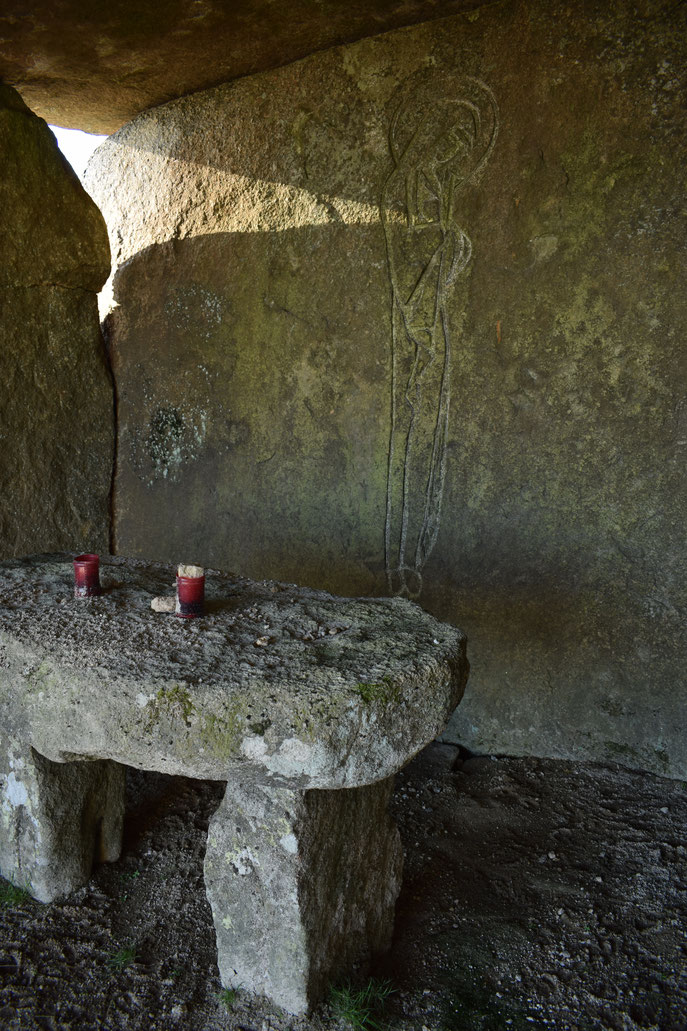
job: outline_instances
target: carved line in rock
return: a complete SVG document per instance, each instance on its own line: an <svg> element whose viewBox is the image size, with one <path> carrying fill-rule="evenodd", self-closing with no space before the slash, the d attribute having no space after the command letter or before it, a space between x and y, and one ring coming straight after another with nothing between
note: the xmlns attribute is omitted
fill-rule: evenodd
<svg viewBox="0 0 687 1031"><path fill-rule="evenodd" d="M456 196L481 173L493 149L499 126L498 108L493 93L485 83L475 78L438 74L407 85L390 121L389 144L393 166L382 188L380 212L384 230L392 299L391 324L391 422L388 457L385 533L385 565L389 592L417 599L422 589L422 571L438 538L446 473L452 366L452 342L449 304L457 277L467 269L472 255L472 241L456 220Z"/></svg>

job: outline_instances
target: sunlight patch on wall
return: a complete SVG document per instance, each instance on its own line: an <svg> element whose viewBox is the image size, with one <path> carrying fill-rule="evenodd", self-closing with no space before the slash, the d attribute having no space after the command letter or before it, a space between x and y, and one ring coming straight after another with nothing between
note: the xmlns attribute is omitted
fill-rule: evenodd
<svg viewBox="0 0 687 1031"><path fill-rule="evenodd" d="M112 281L117 269L136 254L153 245L209 235L237 233L276 233L308 227L380 224L379 206L339 195L315 192L287 183L240 174L228 169L204 165L122 143L116 135L109 138L90 166L86 178L87 187L99 206L110 231L113 273L100 296L101 319L114 307ZM388 216L391 221L401 217L393 212Z"/></svg>

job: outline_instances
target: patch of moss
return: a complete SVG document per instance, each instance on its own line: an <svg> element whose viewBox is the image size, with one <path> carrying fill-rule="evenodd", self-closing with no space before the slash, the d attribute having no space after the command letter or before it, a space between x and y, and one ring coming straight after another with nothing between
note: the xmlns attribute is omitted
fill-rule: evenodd
<svg viewBox="0 0 687 1031"><path fill-rule="evenodd" d="M148 713L145 726L146 731L150 731L163 715L167 715L170 719L181 719L187 727L191 726L193 717L196 711L188 689L176 684L171 687L161 687L148 707Z"/></svg>
<svg viewBox="0 0 687 1031"><path fill-rule="evenodd" d="M27 686L30 690L45 689L47 679L52 671L52 667L48 661L44 660L36 669L32 670L26 679Z"/></svg>
<svg viewBox="0 0 687 1031"><path fill-rule="evenodd" d="M378 702L385 705L391 702L395 702L399 700L401 695L401 690L399 685L393 681L390 676L385 675L380 682L360 682L355 685L353 689L354 693L358 695L366 705Z"/></svg>
<svg viewBox="0 0 687 1031"><path fill-rule="evenodd" d="M626 744L615 742L607 739L604 744L608 754L614 757L619 758L633 759L638 762L639 756L635 749Z"/></svg>
<svg viewBox="0 0 687 1031"><path fill-rule="evenodd" d="M600 132L591 124L589 129L574 141L574 145L560 155L560 166L566 178L566 186L562 199L562 210L565 218L566 234L565 245L568 257L575 257L587 252L595 240L603 236L614 210L630 201L643 181L643 169L634 155L628 152L615 152L610 162L602 148Z"/></svg>
<svg viewBox="0 0 687 1031"><path fill-rule="evenodd" d="M291 720L291 725L295 734L302 740L314 741L316 737L315 726L313 720L316 711L300 703L294 704Z"/></svg>
<svg viewBox="0 0 687 1031"><path fill-rule="evenodd" d="M251 723L248 728L251 733L257 736L263 736L271 725L271 720L267 719L260 721Z"/></svg>
<svg viewBox="0 0 687 1031"><path fill-rule="evenodd" d="M617 718L624 715L624 708L622 704L619 700L615 699L603 698L599 704L601 710L609 715Z"/></svg>
<svg viewBox="0 0 687 1031"><path fill-rule="evenodd" d="M242 727L242 705L238 703L221 715L210 714L204 717L200 729L200 740L212 756L221 759L229 758L237 752L241 737Z"/></svg>

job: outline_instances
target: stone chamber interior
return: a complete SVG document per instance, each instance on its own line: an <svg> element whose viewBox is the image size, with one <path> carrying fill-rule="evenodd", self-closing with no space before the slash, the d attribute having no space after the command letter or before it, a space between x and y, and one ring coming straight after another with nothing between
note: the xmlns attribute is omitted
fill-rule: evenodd
<svg viewBox="0 0 687 1031"><path fill-rule="evenodd" d="M684 1025L684 858L687 433L686 351L687 4L666 0L573 0L557 10L543 0L378 0L279 4L186 0L110 6L7 0L0 22L0 558L55 551L112 553L170 563L185 562L357 596L401 594L468 633L468 688L442 737L400 774L390 811L400 826L406 861L389 969L407 990L396 1006L402 1031L514 1026L525 1011L562 1031L583 1026L677 1030ZM0 910L0 1019L38 1008L57 1027L145 1026L147 1031L254 1026L323 1031L321 1014L296 1026L247 1002L234 1021L217 1007L217 954L202 876L208 829L221 799L220 784L131 773L126 848L120 864L100 867L84 889L43 909ZM81 184L58 150L46 122L108 134ZM150 966L145 977L135 963L116 996L111 966L135 938ZM93 841L108 844L94 812Z"/></svg>
<svg viewBox="0 0 687 1031"><path fill-rule="evenodd" d="M649 0L644 5L571 3L562 19L540 0L507 0L497 4L449 4L439 19L418 4L413 25L394 20L316 39L279 59L257 52L252 66L192 81L186 96L117 90L81 97L66 58L54 56L43 87L22 59L19 28L4 47L0 143L3 159L0 253L3 475L0 540L4 557L51 550L106 551L173 562L181 560L353 594L403 593L467 632L473 674L444 738L478 751L613 761L674 777L685 776L685 376L685 6ZM84 191L32 109L54 121L113 133L91 161ZM109 312L100 326L96 297L109 275Z"/></svg>

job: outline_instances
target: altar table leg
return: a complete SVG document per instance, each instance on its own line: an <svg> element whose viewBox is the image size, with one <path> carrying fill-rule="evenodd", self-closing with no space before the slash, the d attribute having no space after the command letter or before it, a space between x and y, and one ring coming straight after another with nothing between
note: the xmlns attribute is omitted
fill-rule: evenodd
<svg viewBox="0 0 687 1031"><path fill-rule="evenodd" d="M275 1004L294 1014L306 1012L334 983L391 946L395 903L401 885L402 851L398 832L386 809L393 786L393 777L373 785L353 789L297 791L254 783L244 778L228 783L225 797L210 824L205 862L205 881L216 932L220 978L224 985L244 988L270 998Z"/></svg>
<svg viewBox="0 0 687 1031"><path fill-rule="evenodd" d="M89 879L94 861L115 861L120 855L124 804L125 768L115 763L103 760L54 763L32 749L19 746L0 732L0 874L41 901L48 902L85 884Z"/></svg>

